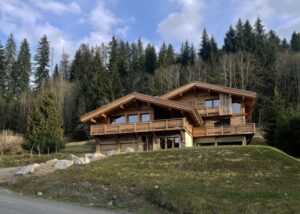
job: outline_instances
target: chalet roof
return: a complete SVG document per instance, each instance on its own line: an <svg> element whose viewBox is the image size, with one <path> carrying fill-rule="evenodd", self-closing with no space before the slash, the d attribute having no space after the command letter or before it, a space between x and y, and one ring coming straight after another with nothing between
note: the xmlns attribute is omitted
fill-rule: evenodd
<svg viewBox="0 0 300 214"><path fill-rule="evenodd" d="M195 81L182 86L176 89L165 94L160 96L160 98L168 100L173 98L194 88L195 87L201 89L208 90L220 93L228 94L236 96L245 98L246 100L246 106L248 110L246 118L249 119L251 118L254 108L255 102L256 104L256 98L257 94L255 92L249 91L233 88L217 85L208 83L204 83L196 81Z"/></svg>
<svg viewBox="0 0 300 214"><path fill-rule="evenodd" d="M176 89L165 94L160 96L163 99L170 99L193 88L194 87L217 92L221 93L230 94L232 95L250 98L256 98L256 93L251 91L249 91L233 88L223 86L212 84L199 82L195 81L182 86Z"/></svg>
<svg viewBox="0 0 300 214"><path fill-rule="evenodd" d="M192 107L181 103L169 100L161 99L160 97L156 97L143 94L135 92L133 92L101 107L85 114L81 116L80 120L82 121L80 122L87 122L92 119L100 116L115 109L120 107L120 106L135 100L145 102L156 105L161 107L170 108L182 111L189 114L190 115L192 120L196 122L197 124L201 124L203 122L201 117L195 108Z"/></svg>

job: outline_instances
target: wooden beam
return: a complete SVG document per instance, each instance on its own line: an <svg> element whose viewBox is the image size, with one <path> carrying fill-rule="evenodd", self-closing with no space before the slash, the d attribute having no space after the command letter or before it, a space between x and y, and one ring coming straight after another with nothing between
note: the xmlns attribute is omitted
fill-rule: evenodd
<svg viewBox="0 0 300 214"><path fill-rule="evenodd" d="M98 122L94 119L92 118L91 117L90 122L95 123L96 123Z"/></svg>
<svg viewBox="0 0 300 214"><path fill-rule="evenodd" d="M107 121L107 116L105 114L101 114L101 116L105 118Z"/></svg>
<svg viewBox="0 0 300 214"><path fill-rule="evenodd" d="M125 109L124 105L123 104L121 105L120 106L121 109Z"/></svg>

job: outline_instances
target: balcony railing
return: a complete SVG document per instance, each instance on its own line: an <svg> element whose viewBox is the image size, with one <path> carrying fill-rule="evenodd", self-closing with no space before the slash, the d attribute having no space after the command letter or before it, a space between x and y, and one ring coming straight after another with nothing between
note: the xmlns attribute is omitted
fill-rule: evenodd
<svg viewBox="0 0 300 214"><path fill-rule="evenodd" d="M204 115L208 116L211 115L218 115L219 113L219 107L210 107L212 108L204 107L200 107L202 108L198 108L198 110L199 114L203 116Z"/></svg>
<svg viewBox="0 0 300 214"><path fill-rule="evenodd" d="M215 136L230 135L249 134L254 134L256 131L255 124L253 123L247 123L249 124L237 125L233 126L229 125L219 126L216 127L212 126L194 127L193 130L193 136L196 137Z"/></svg>
<svg viewBox="0 0 300 214"><path fill-rule="evenodd" d="M183 129L191 133L192 133L193 127L188 122L185 118L180 118L178 119L174 119L158 120L146 122L127 123L125 124L105 124L91 125L90 134L93 135L101 135L118 134L127 133L148 132L156 131L175 130L183 130Z"/></svg>

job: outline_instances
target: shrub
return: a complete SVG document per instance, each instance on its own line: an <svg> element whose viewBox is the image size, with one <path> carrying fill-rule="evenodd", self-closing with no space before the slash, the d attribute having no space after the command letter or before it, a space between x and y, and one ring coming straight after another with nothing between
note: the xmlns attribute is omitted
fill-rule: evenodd
<svg viewBox="0 0 300 214"><path fill-rule="evenodd" d="M0 153L1 155L6 154L20 154L22 153L22 149L21 145L23 141L23 137L20 135L13 132L9 130L2 130L0 133Z"/></svg>
<svg viewBox="0 0 300 214"><path fill-rule="evenodd" d="M278 127L275 132L275 139L274 146L282 150L291 155L295 156L300 157L300 114L296 114L287 118L278 124Z"/></svg>

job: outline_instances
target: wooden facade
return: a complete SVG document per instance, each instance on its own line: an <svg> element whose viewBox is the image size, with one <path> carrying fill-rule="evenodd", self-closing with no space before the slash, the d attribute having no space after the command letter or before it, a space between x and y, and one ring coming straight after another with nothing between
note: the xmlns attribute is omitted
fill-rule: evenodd
<svg viewBox="0 0 300 214"><path fill-rule="evenodd" d="M247 145L255 132L255 124L246 122L251 118L256 99L256 93L204 83L196 82L192 82L166 94L159 97L155 97L134 92L86 114L81 117L81 121L90 124L90 135L95 137L97 146L97 151L104 153L113 150L121 153L127 150L142 151L208 145L237 144Z"/></svg>

